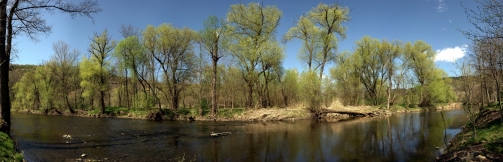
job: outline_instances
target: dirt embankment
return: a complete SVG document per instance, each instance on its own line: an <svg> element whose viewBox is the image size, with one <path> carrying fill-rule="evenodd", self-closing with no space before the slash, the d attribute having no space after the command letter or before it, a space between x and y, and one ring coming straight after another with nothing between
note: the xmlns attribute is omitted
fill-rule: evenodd
<svg viewBox="0 0 503 162"><path fill-rule="evenodd" d="M483 110L476 123L477 133L478 138L474 139L472 137L472 128L469 124L463 127L463 130L454 137L449 143L449 144L441 156L437 157L436 161L503 161L503 153L493 148L503 148L503 137L493 137L496 136L501 136L501 125L499 113L497 110Z"/></svg>

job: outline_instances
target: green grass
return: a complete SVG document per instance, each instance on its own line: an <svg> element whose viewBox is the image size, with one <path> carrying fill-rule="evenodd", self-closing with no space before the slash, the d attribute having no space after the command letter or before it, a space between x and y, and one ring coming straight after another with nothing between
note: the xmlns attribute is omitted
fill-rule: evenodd
<svg viewBox="0 0 503 162"><path fill-rule="evenodd" d="M484 141L487 141L486 148L491 151L499 153L503 153L503 126L499 119L493 121L489 123L484 127L478 129L477 132L477 138L473 141L477 143Z"/></svg>
<svg viewBox="0 0 503 162"><path fill-rule="evenodd" d="M128 116L128 114L132 114L133 117L147 116L148 112L149 111L145 110L129 109L125 107L108 107L106 108L105 109L105 114L113 116ZM88 113L90 115L95 115L100 114L100 110L99 109L95 109L93 110L89 110Z"/></svg>
<svg viewBox="0 0 503 162"><path fill-rule="evenodd" d="M17 152L15 148L15 145L12 139L6 134L2 132L0 132L0 161L23 161L23 157L22 154Z"/></svg>
<svg viewBox="0 0 503 162"><path fill-rule="evenodd" d="M486 142L485 147L490 151L495 152L501 154L503 154L503 126L499 118L497 119L492 121L486 124L485 126L477 128L477 136L474 140L472 137L473 133L471 130L467 132L466 132L465 136L470 138L463 142L462 146L467 146L475 144L479 144L485 142ZM471 128L471 122L466 125Z"/></svg>
<svg viewBox="0 0 503 162"><path fill-rule="evenodd" d="M236 115L236 114L240 114L244 112L247 109L243 108L232 108L234 109L227 108L223 109L225 108L222 108L218 109L218 111L217 116L222 117L232 117Z"/></svg>

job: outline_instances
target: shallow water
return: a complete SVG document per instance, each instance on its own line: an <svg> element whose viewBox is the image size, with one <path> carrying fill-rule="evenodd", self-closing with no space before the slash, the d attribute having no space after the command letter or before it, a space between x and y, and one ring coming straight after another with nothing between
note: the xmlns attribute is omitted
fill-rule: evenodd
<svg viewBox="0 0 503 162"><path fill-rule="evenodd" d="M87 154L86 158L101 159L107 158L112 161L163 161L172 160L177 157L195 158L199 161L430 161L434 159L452 137L460 131L460 127L466 123L467 119L462 110L450 110L452 111L396 114L389 117L375 118L363 118L338 122L307 120L291 122L206 122L165 121L161 122L141 120L121 119L105 119L59 116L53 116L13 113L11 136L18 141L19 147L24 153L25 159L29 161L74 161L83 154ZM211 137L210 132L225 132L230 131L231 135L219 137ZM64 138L63 135L70 135L72 138ZM445 118L445 123L442 119L442 114Z"/></svg>

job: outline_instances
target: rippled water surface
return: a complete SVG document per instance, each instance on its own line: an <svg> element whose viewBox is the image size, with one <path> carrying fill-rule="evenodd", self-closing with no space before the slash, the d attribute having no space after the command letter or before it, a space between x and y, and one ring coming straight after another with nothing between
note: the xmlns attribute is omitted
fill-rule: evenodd
<svg viewBox="0 0 503 162"><path fill-rule="evenodd" d="M290 122L206 122L165 121L161 122L140 120L120 119L104 119L26 114L13 113L11 136L18 141L19 147L28 161L74 161L83 154L87 154L86 158L101 159L107 158L112 161L165 161L172 160L177 157L195 157L199 161L430 161L434 159L452 137L460 131L460 127L466 123L467 119L461 109L452 111L397 114L390 117L376 118L362 118L353 120L334 122L309 120ZM232 132L231 136L211 137L210 132L228 132ZM72 138L64 138L63 135L70 135Z"/></svg>

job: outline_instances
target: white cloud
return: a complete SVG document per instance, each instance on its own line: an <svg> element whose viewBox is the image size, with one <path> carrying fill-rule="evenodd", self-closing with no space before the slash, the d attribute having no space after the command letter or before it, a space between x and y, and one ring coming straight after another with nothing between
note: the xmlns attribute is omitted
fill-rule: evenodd
<svg viewBox="0 0 503 162"><path fill-rule="evenodd" d="M449 8L447 8L445 3L444 0L438 0L438 4L437 8L436 8L438 12L443 12L447 10Z"/></svg>
<svg viewBox="0 0 503 162"><path fill-rule="evenodd" d="M454 62L459 59L465 56L468 48L468 46L466 43L465 45L453 47L453 48L450 47L435 51L437 53L434 60L435 62L440 61L450 62Z"/></svg>

